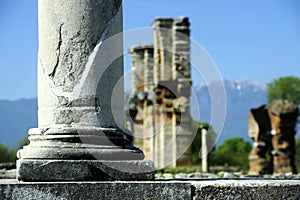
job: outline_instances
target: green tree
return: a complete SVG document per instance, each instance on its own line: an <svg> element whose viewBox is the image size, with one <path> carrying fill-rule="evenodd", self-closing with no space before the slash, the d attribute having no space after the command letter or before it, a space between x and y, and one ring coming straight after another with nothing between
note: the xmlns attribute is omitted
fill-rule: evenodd
<svg viewBox="0 0 300 200"><path fill-rule="evenodd" d="M199 158L198 153L201 146L201 131L200 127L199 127L201 123L198 122L193 120L192 122L193 130L196 128L197 130L197 132L193 141L191 145L192 159L192 163L193 165L198 164L202 161Z"/></svg>
<svg viewBox="0 0 300 200"><path fill-rule="evenodd" d="M19 142L16 149L17 150L24 148L22 147L29 144L29 141L27 136L25 137L20 141Z"/></svg>
<svg viewBox="0 0 300 200"><path fill-rule="evenodd" d="M12 148L5 146L6 145L0 143L0 163L9 162L15 162L17 158L16 154L18 153L16 152L24 146L28 144L29 144L29 142L28 137L24 137L18 144L17 147Z"/></svg>
<svg viewBox="0 0 300 200"><path fill-rule="evenodd" d="M242 167L240 168L244 169L248 169L249 166L248 157L251 150L251 146L250 142L245 141L241 138L232 138L225 140L223 144L217 147L215 150L211 152L210 157L210 165L212 166L217 165L221 165L223 166L227 164L230 166Z"/></svg>
<svg viewBox="0 0 300 200"><path fill-rule="evenodd" d="M300 79L296 77L292 76L288 76L286 77L282 77L278 78L267 84L268 92L268 98L269 102L276 99L285 99L290 101L294 103L295 104L300 104Z"/></svg>
<svg viewBox="0 0 300 200"><path fill-rule="evenodd" d="M14 162L16 159L15 150L8 147L0 143L0 163L9 162Z"/></svg>

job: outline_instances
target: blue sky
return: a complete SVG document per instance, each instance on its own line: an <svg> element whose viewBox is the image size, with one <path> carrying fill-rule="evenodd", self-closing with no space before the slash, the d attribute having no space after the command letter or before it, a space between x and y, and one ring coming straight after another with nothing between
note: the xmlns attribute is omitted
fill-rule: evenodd
<svg viewBox="0 0 300 200"><path fill-rule="evenodd" d="M191 24L191 38L204 47L216 64L221 74L224 79L239 79L243 80L250 79L263 83L267 83L278 77L292 75L300 77L300 0L247 0L243 1L237 0L218 1L214 0L209 1L195 0L123 0L124 18L124 31L137 28L150 27L152 20L157 17L168 17L189 16ZM37 0L1 0L0 5L0 79L0 99L13 99L36 97L37 93L36 78L38 41L37 36ZM127 70L131 66L126 66Z"/></svg>

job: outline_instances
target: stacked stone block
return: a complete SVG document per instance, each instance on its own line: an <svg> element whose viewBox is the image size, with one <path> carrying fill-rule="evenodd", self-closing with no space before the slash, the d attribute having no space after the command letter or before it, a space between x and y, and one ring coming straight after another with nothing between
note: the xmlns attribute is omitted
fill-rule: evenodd
<svg viewBox="0 0 300 200"><path fill-rule="evenodd" d="M135 135L134 142L138 147L143 147L145 156L148 160L153 160L153 147L154 149L153 140L153 118L152 118L154 99L153 67L153 45L146 45L144 46L137 46L131 49L130 53L132 60L132 91L131 104L129 112L133 112L135 110L136 115L128 116L133 120L133 124L132 128Z"/></svg>
<svg viewBox="0 0 300 200"><path fill-rule="evenodd" d="M297 106L286 100L279 99L271 102L267 105L256 109L252 109L248 119L249 125L249 136L254 140L254 145L249 157L249 163L250 167L249 172L251 174L282 173L291 172L296 174L296 169L294 157L295 153L295 127L299 113ZM270 159L268 161L266 155L269 155Z"/></svg>
<svg viewBox="0 0 300 200"><path fill-rule="evenodd" d="M296 173L295 158L294 160L295 150L295 133L296 135L295 126L297 124L298 112L298 107L295 105L285 100L276 100L267 105L271 125L272 145L273 165L273 173L280 173L291 172Z"/></svg>
<svg viewBox="0 0 300 200"><path fill-rule="evenodd" d="M270 123L268 113L266 109L265 110L265 105L255 109L251 109L251 111L248 118L249 128L249 136L252 138L253 142L253 147L250 153L249 158L249 174L259 174L270 173L271 166L269 166L269 162L267 160L267 155L270 151L270 146L271 138L269 134L270 127Z"/></svg>
<svg viewBox="0 0 300 200"><path fill-rule="evenodd" d="M133 74L132 83L133 99L136 99L135 108L130 108L142 114L137 114L134 119L135 124L133 126L135 138L134 140L136 145L143 149L147 159L153 158L156 168L164 167L167 165L172 168L178 165L188 165L191 161L191 153L189 147L192 141L191 124L191 120L189 106L189 100L191 83L190 70L190 42L189 37L190 31L188 18L182 17L177 19L165 18L159 18L154 20L152 24L154 31L154 44L152 48L152 59L150 59L151 54L145 53L150 51L151 46L139 46L131 49L131 54ZM152 148L146 145L148 139L143 133L143 137L139 137L139 133L136 127L140 127L139 131L144 133L146 132L153 137ZM188 149L177 161L178 155L184 149ZM144 82L144 86L137 84L138 81ZM137 63L142 63L139 69L137 69ZM151 119L146 117L152 115ZM148 158L146 152L150 153ZM137 96L143 96L142 99ZM143 119L139 118L141 115Z"/></svg>

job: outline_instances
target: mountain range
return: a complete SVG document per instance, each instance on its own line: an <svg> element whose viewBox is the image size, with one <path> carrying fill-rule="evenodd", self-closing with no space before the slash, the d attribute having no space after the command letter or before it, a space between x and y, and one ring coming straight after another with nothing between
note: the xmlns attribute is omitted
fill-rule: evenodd
<svg viewBox="0 0 300 200"><path fill-rule="evenodd" d="M222 144L225 139L233 137L241 137L250 142L248 135L248 125L247 118L251 108L259 107L267 102L266 93L266 85L253 81L228 80L223 82L226 93L226 105L227 109L225 121L223 129L216 144ZM22 139L27 136L28 129L32 127L37 127L37 102L36 97L32 99L22 99L14 101L0 100L0 143L10 146L15 146ZM193 87L198 101L201 113L200 118L200 122L209 122L211 114L211 105L209 92L208 88L216 86L223 83L217 82L213 82L206 84L200 84Z"/></svg>
<svg viewBox="0 0 300 200"><path fill-rule="evenodd" d="M32 127L37 127L37 101L36 97L31 99L22 99L14 101L0 100L0 143L7 145L12 147L17 145L20 140L27 136L28 129Z"/></svg>
<svg viewBox="0 0 300 200"><path fill-rule="evenodd" d="M225 120L222 132L219 133L219 137L217 141L217 145L222 144L224 140L229 138L236 137L242 137L244 140L251 141L248 135L248 116L251 108L255 108L267 103L267 94L266 85L254 81L248 80L243 81L237 80L226 80L222 82L214 82L206 84L200 84L194 87L200 109L200 122L210 122L211 112L211 104L209 92L209 89L220 88L221 84L223 84L225 89L226 99L226 113Z"/></svg>

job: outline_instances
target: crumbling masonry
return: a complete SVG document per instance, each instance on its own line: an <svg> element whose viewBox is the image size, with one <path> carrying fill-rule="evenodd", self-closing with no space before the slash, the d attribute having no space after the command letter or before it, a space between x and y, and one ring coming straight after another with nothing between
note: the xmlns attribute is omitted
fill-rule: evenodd
<svg viewBox="0 0 300 200"><path fill-rule="evenodd" d="M190 31L188 18L182 17L177 19L165 18L159 18L154 20L152 24L154 31L154 45L137 46L132 48L130 51L132 62L132 91L129 109L130 118L132 119L131 128L134 135L134 144L142 149L145 154L146 159L154 161L156 168L161 168L167 166L172 168L181 165L185 165L191 163L191 153L189 147L193 139L191 129L191 120L189 106L190 89L191 85L190 61L190 42L189 37ZM176 161L179 156L180 158Z"/></svg>
<svg viewBox="0 0 300 200"><path fill-rule="evenodd" d="M283 173L289 172L296 173L296 169L294 157L295 153L295 124L296 126L299 111L297 106L285 100L274 100L268 104L255 109L252 108L248 119L249 123L249 136L254 140L254 145L249 157L249 166L250 164L249 174L258 175L260 174ZM268 154L270 155L270 160L266 159Z"/></svg>

